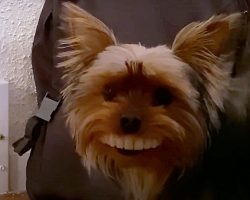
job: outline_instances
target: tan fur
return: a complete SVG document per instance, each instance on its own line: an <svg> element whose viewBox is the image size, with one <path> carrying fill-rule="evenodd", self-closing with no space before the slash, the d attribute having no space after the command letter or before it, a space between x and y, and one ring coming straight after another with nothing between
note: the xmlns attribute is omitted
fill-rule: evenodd
<svg viewBox="0 0 250 200"><path fill-rule="evenodd" d="M101 170L103 174L119 183L123 190L127 199L142 200L151 200L156 199L175 167L184 170L192 166L201 155L206 146L208 135L208 120L215 127L219 125L218 111L223 111L224 103L229 96L229 88L232 80L224 66L225 62L233 61L236 42L232 45L227 44L229 39L236 37L241 19L240 15L236 14L229 16L216 16L204 22L196 22L188 25L178 33L171 50L165 45L149 48L134 44L118 44L111 31L100 21L71 3L64 3L62 13L62 28L66 34L66 38L61 41L61 47L70 47L58 55L63 60L57 67L64 67L66 85L62 93L64 98L63 106L71 132L76 142L76 150L83 158L84 165L91 173L91 167ZM104 137L125 142L135 142L139 140L161 141L160 146L151 149L143 150L136 154L129 156L120 152L118 148L102 143ZM136 134L128 135L123 132L120 127L120 119L122 115L127 113L139 116L142 123L140 129ZM167 88L173 100L167 105L152 105L155 90L160 87ZM204 89L204 95L193 82L194 78Z"/></svg>
<svg viewBox="0 0 250 200"><path fill-rule="evenodd" d="M176 55L182 59L198 72L202 81L207 83L205 85L207 93L205 97L206 104L210 113L210 117L214 125L218 127L219 125L218 120L217 109L222 110L224 109L224 102L229 96L228 91L231 85L230 74L231 73L224 68L224 62L228 62L229 55L233 55L234 60L234 54L241 34L243 22L243 15L236 13L229 16L223 15L214 16L203 22L193 22L182 29L177 35L173 43L173 47L172 48ZM226 58L220 57L226 54Z"/></svg>

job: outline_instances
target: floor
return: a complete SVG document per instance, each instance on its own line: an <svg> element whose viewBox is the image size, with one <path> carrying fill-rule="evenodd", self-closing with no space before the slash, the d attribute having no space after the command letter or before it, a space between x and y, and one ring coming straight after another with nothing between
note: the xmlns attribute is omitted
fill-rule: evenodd
<svg viewBox="0 0 250 200"><path fill-rule="evenodd" d="M10 193L6 194L0 195L0 200L29 200L27 194L25 193L20 193L16 194L12 193Z"/></svg>

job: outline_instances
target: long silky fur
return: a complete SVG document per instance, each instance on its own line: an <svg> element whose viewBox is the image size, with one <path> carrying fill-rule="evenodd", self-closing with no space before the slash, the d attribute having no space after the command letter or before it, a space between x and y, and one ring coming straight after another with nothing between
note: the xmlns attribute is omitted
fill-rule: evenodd
<svg viewBox="0 0 250 200"><path fill-rule="evenodd" d="M87 149L84 157L83 158L83 164L87 169L90 175L92 170L93 166L98 169L109 178L119 183L120 187L121 186L126 200L152 200L156 199L157 195L161 191L166 180L169 175L164 175L160 177L156 176L148 170L141 168L120 168L116 164L115 160L111 158L107 155L99 155L91 145Z"/></svg>
<svg viewBox="0 0 250 200"><path fill-rule="evenodd" d="M222 23L229 25L229 32L239 29L241 24L240 15L236 14L228 16L223 15L215 16L204 22L198 22L192 23L181 30L176 37L171 50L164 45L148 49L139 45L120 45L109 28L102 22L83 10L71 3L63 3L61 17L62 21L61 28L66 35L60 42L58 57L63 60L58 65L64 72L65 87L62 93L64 100L64 109L71 132L75 139L77 152L82 156L84 165L90 173L92 167L100 170L108 177L118 182L121 186L128 200L153 200L161 190L172 169L163 173L161 177L157 176L146 168L138 167L121 168L114 158L103 152L99 155L98 145L88 144L89 141L83 140L89 136L90 132L97 134L105 134L103 130L110 131L109 127L101 124L110 120L108 114L111 109L120 109L116 103L108 105L100 111L95 104L97 100L92 99L90 93L95 91L103 79L112 78L126 70L132 76L137 73L141 73L141 76L153 75L163 82L167 82L171 87L175 88L181 99L183 104L181 108L174 110L172 118L168 116L162 111L156 117L152 117L151 126L160 127L171 130L172 135L157 129L158 133L176 143L183 152L176 155L186 155L179 158L173 158L182 169L192 166L201 153L206 144L208 132L203 111L199 111L203 105L214 128L219 128L219 112L227 112L235 116L235 109L240 117L244 115L249 98L249 81L248 74L244 74L240 77L231 78L229 69L224 68L225 64L233 65L235 57L234 49L223 55L215 55L211 50L211 45L217 52L216 45L211 38L215 32L208 32L207 27ZM194 78L203 86L204 92L191 83ZM113 76L104 77L101 70L105 70ZM239 89L239 83L247 86ZM185 128L191 132L186 133ZM191 73L191 78L187 75Z"/></svg>

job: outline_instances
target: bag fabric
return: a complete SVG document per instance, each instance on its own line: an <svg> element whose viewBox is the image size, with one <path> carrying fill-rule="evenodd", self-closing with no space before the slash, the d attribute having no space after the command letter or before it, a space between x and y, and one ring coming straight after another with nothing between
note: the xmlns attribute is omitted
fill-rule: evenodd
<svg viewBox="0 0 250 200"><path fill-rule="evenodd" d="M249 1L223 0L178 0L159 0L155 1L147 0L128 0L124 1L110 0L75 0L71 1L88 11L106 23L114 32L119 41L126 43L141 43L147 46L154 46L160 44L171 44L176 33L189 22L206 19L214 14L248 10ZM68 132L62 112L60 107L52 121L43 126L39 137L30 155L27 165L27 191L31 200L59 199L66 200L112 200L123 199L118 186L103 177L99 172L95 171L89 176L82 166L80 157L75 153L74 144ZM175 199L179 200L186 199L205 199L204 193L208 194L211 199L244 200L250 199L250 157L250 134L246 134L250 129L246 124L241 124L240 128L232 123L225 120L221 132L226 134L213 138L213 142L202 163L193 171L184 176L181 180L173 182L161 195L160 199ZM40 17L35 36L32 52L32 62L39 104L47 91L56 99L62 87L59 70L55 68L56 62L56 49L57 41L61 34L57 28L60 22L59 17L62 0L46 0L45 4Z"/></svg>

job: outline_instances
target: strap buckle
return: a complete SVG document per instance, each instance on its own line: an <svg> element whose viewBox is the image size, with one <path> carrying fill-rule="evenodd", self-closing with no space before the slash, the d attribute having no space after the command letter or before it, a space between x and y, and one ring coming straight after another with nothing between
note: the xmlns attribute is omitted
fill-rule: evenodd
<svg viewBox="0 0 250 200"><path fill-rule="evenodd" d="M31 149L35 144L37 140L41 130L42 124L43 126L44 121L34 116L28 119L26 126L24 136L12 144L14 151L15 152L20 156L21 156Z"/></svg>
<svg viewBox="0 0 250 200"><path fill-rule="evenodd" d="M33 148L42 130L42 126L46 123L50 122L53 114L57 109L58 108L61 101L62 100L56 101L50 98L48 92L47 92L41 103L41 105L36 114L36 115L29 118L26 124L25 132L24 136L15 142L13 144L14 150L17 154L21 156L28 151Z"/></svg>
<svg viewBox="0 0 250 200"><path fill-rule="evenodd" d="M50 122L53 114L55 112L59 105L61 101L62 100L57 101L53 100L54 99L49 98L48 92L47 92L41 103L40 107L37 112L35 116L47 122Z"/></svg>

